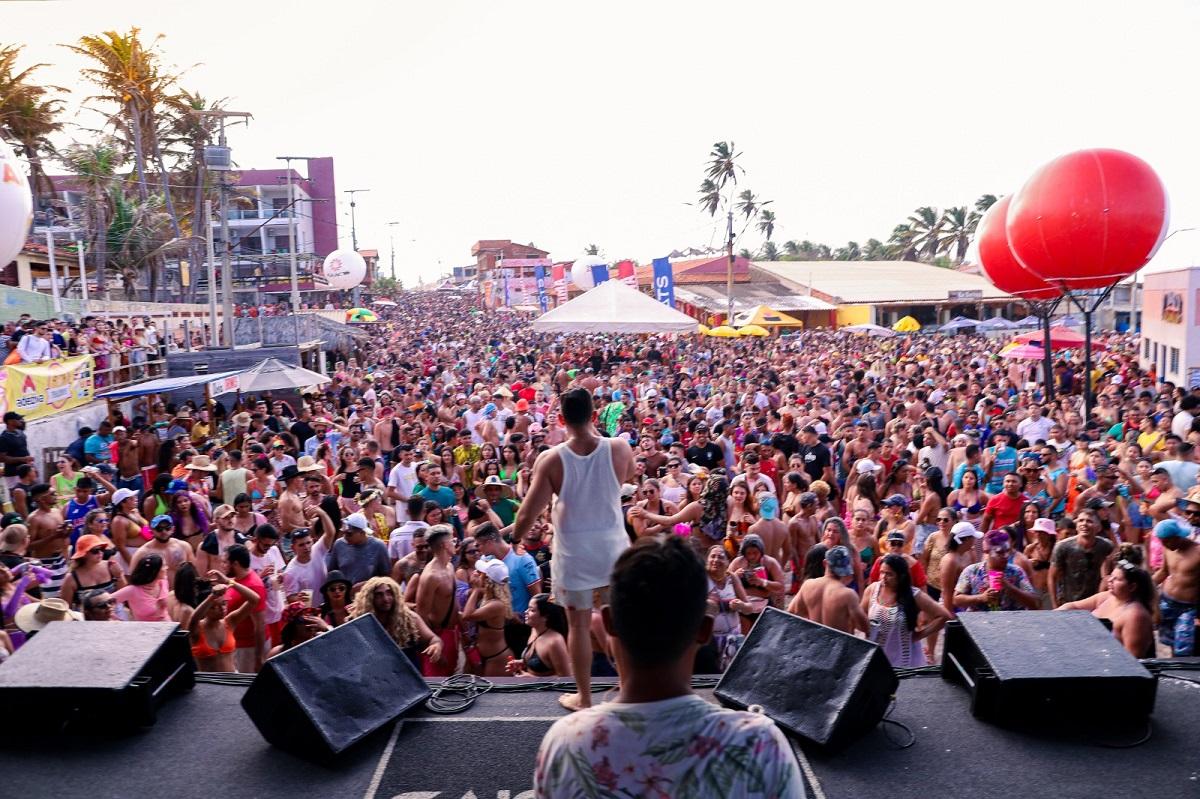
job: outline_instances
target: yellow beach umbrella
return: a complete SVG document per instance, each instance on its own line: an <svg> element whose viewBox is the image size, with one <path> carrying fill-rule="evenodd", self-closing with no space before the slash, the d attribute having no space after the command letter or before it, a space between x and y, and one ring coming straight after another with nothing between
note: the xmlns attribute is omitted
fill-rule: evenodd
<svg viewBox="0 0 1200 799"><path fill-rule="evenodd" d="M711 329L710 327L704 324L700 323L697 327L697 333L701 335L705 335L709 333Z"/></svg>
<svg viewBox="0 0 1200 799"><path fill-rule="evenodd" d="M738 329L739 333L744 336L749 336L764 337L770 335L769 331L762 327L756 324L749 324Z"/></svg>
<svg viewBox="0 0 1200 799"><path fill-rule="evenodd" d="M727 325L720 325L722 326L715 327L708 331L707 335L715 337L730 338L740 337L739 331Z"/></svg>
<svg viewBox="0 0 1200 799"><path fill-rule="evenodd" d="M911 316L905 316L896 322L892 327L894 331L907 333L920 331L921 327L920 323Z"/></svg>

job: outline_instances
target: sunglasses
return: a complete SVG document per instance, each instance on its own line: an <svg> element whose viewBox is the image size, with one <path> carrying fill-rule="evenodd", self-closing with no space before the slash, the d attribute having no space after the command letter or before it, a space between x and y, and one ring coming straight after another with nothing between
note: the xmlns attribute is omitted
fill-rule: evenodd
<svg viewBox="0 0 1200 799"><path fill-rule="evenodd" d="M335 584L326 589L330 593L343 593L347 590L345 585L341 584Z"/></svg>
<svg viewBox="0 0 1200 799"><path fill-rule="evenodd" d="M937 522L941 523L943 522L948 523L952 521L952 519L948 517L939 517L941 516L937 517Z"/></svg>

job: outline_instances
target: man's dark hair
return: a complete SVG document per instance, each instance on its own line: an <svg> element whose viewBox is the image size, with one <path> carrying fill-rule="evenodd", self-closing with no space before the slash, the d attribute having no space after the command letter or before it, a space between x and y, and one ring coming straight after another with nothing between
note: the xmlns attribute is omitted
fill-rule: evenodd
<svg viewBox="0 0 1200 799"><path fill-rule="evenodd" d="M664 541L651 538L641 538L619 557L611 575L610 604L614 631L635 663L647 666L659 665L679 658L696 638L706 613L707 577L704 566L691 548L679 537L673 536Z"/></svg>
<svg viewBox="0 0 1200 799"><path fill-rule="evenodd" d="M748 465L751 464L756 464L760 463L760 456L755 452L751 451L743 455L743 463Z"/></svg>
<svg viewBox="0 0 1200 799"><path fill-rule="evenodd" d="M492 522L487 522L476 527L473 536L478 543L486 540L501 540L500 532Z"/></svg>
<svg viewBox="0 0 1200 799"><path fill-rule="evenodd" d="M409 519L418 520L422 518L426 501L423 497L415 495L409 498L406 504Z"/></svg>
<svg viewBox="0 0 1200 799"><path fill-rule="evenodd" d="M563 417L568 425L581 425L586 423L591 419L594 409L592 397L588 390L577 388L563 393L560 398L560 403Z"/></svg>
<svg viewBox="0 0 1200 799"><path fill-rule="evenodd" d="M241 544L234 544L229 547L226 552L226 557L229 564L232 565L236 564L249 570L251 561L250 553L247 547Z"/></svg>
<svg viewBox="0 0 1200 799"><path fill-rule="evenodd" d="M979 445L975 444L971 444L966 447L965 452L965 456L968 458L973 457L980 453L980 449Z"/></svg>
<svg viewBox="0 0 1200 799"><path fill-rule="evenodd" d="M434 525L426 530L426 540L432 549L437 547L441 542L452 535L452 528L448 525Z"/></svg>
<svg viewBox="0 0 1200 799"><path fill-rule="evenodd" d="M50 485L44 483L40 483L32 486L29 490L29 496L34 499L38 498L39 496L52 490Z"/></svg>

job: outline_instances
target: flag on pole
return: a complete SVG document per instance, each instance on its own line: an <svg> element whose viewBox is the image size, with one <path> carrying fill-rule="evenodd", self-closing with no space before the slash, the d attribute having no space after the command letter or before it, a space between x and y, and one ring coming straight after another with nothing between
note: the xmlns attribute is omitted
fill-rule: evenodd
<svg viewBox="0 0 1200 799"><path fill-rule="evenodd" d="M598 286L609 279L609 272L607 264L596 264L591 267L594 285Z"/></svg>
<svg viewBox="0 0 1200 799"><path fill-rule="evenodd" d="M539 265L535 267L535 279L539 306L542 313L548 312L548 298L546 290L546 270L544 265Z"/></svg>
<svg viewBox="0 0 1200 799"><path fill-rule="evenodd" d="M637 290L638 285L635 267L632 260L624 260L617 263L618 271L618 277L623 283Z"/></svg>
<svg viewBox="0 0 1200 799"><path fill-rule="evenodd" d="M653 259L653 277L654 295L656 300L668 306L673 308L675 303L673 277L673 271L669 259L664 257Z"/></svg>
<svg viewBox="0 0 1200 799"><path fill-rule="evenodd" d="M552 265L552 281L556 296L556 300L558 304L562 304L568 301L568 288L567 284L565 264L560 263Z"/></svg>

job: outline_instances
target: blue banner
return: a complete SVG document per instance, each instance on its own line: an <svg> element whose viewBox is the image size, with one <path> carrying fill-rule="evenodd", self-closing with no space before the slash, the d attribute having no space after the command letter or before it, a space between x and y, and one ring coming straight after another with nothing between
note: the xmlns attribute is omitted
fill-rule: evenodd
<svg viewBox="0 0 1200 799"><path fill-rule="evenodd" d="M653 281L654 295L656 300L670 307L674 308L675 299L674 295L673 272L668 258L655 258L653 262Z"/></svg>
<svg viewBox="0 0 1200 799"><path fill-rule="evenodd" d="M599 285L609 279L609 272L607 264L598 264L591 267L594 285Z"/></svg>
<svg viewBox="0 0 1200 799"><path fill-rule="evenodd" d="M542 313L546 313L548 309L548 298L546 290L546 268L540 265L535 267L535 277L539 307Z"/></svg>

